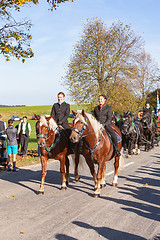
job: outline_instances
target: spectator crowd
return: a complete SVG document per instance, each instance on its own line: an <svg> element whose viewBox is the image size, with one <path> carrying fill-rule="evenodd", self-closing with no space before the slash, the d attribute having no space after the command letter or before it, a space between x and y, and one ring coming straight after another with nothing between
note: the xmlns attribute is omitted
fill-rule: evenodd
<svg viewBox="0 0 160 240"><path fill-rule="evenodd" d="M16 158L17 154L22 155L23 157L27 156L27 152L29 139L31 132L31 127L30 123L27 122L27 116L25 116L19 120L19 124L14 127L13 124L13 120L11 119L8 120L8 127L6 127L6 123L2 121L2 117L0 114L0 138L1 154L1 158L3 158L6 162L8 172L9 171L13 170L13 172L17 172L19 170L16 166ZM7 149L6 146L6 137L7 139Z"/></svg>

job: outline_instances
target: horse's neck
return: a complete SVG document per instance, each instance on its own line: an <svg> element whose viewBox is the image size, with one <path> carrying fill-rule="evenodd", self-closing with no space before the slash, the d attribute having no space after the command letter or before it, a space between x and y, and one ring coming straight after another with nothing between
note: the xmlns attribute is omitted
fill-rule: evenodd
<svg viewBox="0 0 160 240"><path fill-rule="evenodd" d="M54 142L56 137L56 134L52 129L48 131L46 142L46 145L50 145L49 146Z"/></svg>
<svg viewBox="0 0 160 240"><path fill-rule="evenodd" d="M98 140L95 132L91 124L89 122L88 127L89 130L87 132L86 137L85 135L84 139L88 145L92 148L94 147ZM100 130L96 130L98 131L98 139L100 136Z"/></svg>

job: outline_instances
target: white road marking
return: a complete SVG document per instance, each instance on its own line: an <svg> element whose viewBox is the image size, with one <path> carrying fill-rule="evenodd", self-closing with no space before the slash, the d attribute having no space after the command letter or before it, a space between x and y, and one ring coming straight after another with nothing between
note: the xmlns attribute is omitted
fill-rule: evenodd
<svg viewBox="0 0 160 240"><path fill-rule="evenodd" d="M123 167L128 167L130 165L134 164L134 162L131 162L127 164ZM114 171L110 171L112 172L106 173L106 176L108 176L114 173Z"/></svg>

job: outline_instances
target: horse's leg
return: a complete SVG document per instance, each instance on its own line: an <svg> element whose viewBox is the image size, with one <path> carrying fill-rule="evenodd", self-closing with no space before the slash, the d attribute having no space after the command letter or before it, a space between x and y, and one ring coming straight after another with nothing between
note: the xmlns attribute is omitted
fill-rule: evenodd
<svg viewBox="0 0 160 240"><path fill-rule="evenodd" d="M114 175L113 179L112 186L117 186L118 184L118 175L119 161L120 157L115 157L114 167L115 169Z"/></svg>
<svg viewBox="0 0 160 240"><path fill-rule="evenodd" d="M136 138L136 135L134 139L134 135L133 137L131 147L132 150L133 148L133 154L136 154L137 150L137 142L135 138Z"/></svg>
<svg viewBox="0 0 160 240"><path fill-rule="evenodd" d="M75 182L78 182L80 178L78 172L78 168L80 153L80 149L81 143L79 142L80 143L76 143L74 151L75 153L75 168L74 172L75 178Z"/></svg>
<svg viewBox="0 0 160 240"><path fill-rule="evenodd" d="M131 140L129 140L128 145L128 158L132 157L131 156Z"/></svg>
<svg viewBox="0 0 160 240"><path fill-rule="evenodd" d="M66 165L66 183L67 187L69 184L69 180L70 176L69 171L69 167L70 163L69 165L69 160L67 156L65 157L66 159L65 163Z"/></svg>
<svg viewBox="0 0 160 240"><path fill-rule="evenodd" d="M140 149L141 143L142 139L141 141L141 136L139 134L138 141L137 147L138 147L137 151L137 155L140 155Z"/></svg>
<svg viewBox="0 0 160 240"><path fill-rule="evenodd" d="M45 179L47 172L46 170L47 166L47 157L43 156L40 157L41 161L42 170L41 173L41 180L40 191L39 189L38 194L44 194L44 185Z"/></svg>
<svg viewBox="0 0 160 240"><path fill-rule="evenodd" d="M62 154L59 160L60 160L60 171L62 175L62 183L61 190L67 189L66 181L65 174L65 162L66 158L64 153L63 156Z"/></svg>
<svg viewBox="0 0 160 240"><path fill-rule="evenodd" d="M105 179L106 165L105 163L102 171L101 185L101 189L102 188L106 186Z"/></svg>
<svg viewBox="0 0 160 240"><path fill-rule="evenodd" d="M101 161L98 166L97 179L97 188L96 188L94 193L94 197L99 197L100 195L101 183L102 177L102 173L104 169L105 161Z"/></svg>
<svg viewBox="0 0 160 240"><path fill-rule="evenodd" d="M87 153L83 154L85 158L87 164L90 170L90 172L93 177L95 185L95 190L97 187L97 176L94 166L94 164L91 158L90 153L85 154Z"/></svg>
<svg viewBox="0 0 160 240"><path fill-rule="evenodd" d="M155 135L151 133L151 140L152 138L151 143L151 147L154 148L154 139Z"/></svg>

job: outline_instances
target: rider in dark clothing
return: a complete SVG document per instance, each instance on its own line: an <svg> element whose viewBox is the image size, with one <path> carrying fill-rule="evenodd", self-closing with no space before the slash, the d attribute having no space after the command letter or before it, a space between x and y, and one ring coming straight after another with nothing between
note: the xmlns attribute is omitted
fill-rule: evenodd
<svg viewBox="0 0 160 240"><path fill-rule="evenodd" d="M99 99L99 105L94 108L94 110L93 114L96 119L104 126L106 130L111 136L112 141L114 145L117 156L119 156L121 155L118 149L117 138L117 137L114 131L110 125L111 125L112 117L112 111L110 106L106 104L106 99L105 95L100 95L98 101Z"/></svg>
<svg viewBox="0 0 160 240"><path fill-rule="evenodd" d="M144 108L143 107L143 112L149 112L151 116L151 120L152 118L154 123L156 135L158 135L158 131L157 126L156 117L154 108L151 106L149 102L146 102L146 104Z"/></svg>
<svg viewBox="0 0 160 240"><path fill-rule="evenodd" d="M62 126L66 131L70 136L71 131L70 127L68 123L68 119L70 112L70 105L64 101L65 95L63 92L59 92L61 93L58 93L58 103L55 103L52 108L51 113L51 115L56 122L58 126Z"/></svg>

